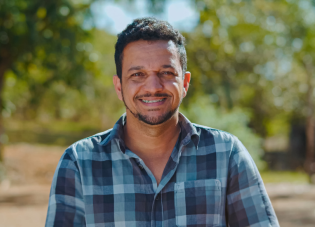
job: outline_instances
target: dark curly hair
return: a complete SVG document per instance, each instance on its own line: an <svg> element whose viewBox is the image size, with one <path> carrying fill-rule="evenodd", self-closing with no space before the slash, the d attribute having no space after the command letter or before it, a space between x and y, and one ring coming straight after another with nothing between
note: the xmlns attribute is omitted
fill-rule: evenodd
<svg viewBox="0 0 315 227"><path fill-rule="evenodd" d="M162 40L173 41L177 48L180 57L180 61L184 76L187 68L187 59L185 47L185 38L167 22L150 17L135 19L132 23L127 26L127 28L117 35L118 39L115 48L115 55L116 73L121 80L122 74L122 67L123 51L126 45L132 42L140 40L146 40L153 41Z"/></svg>

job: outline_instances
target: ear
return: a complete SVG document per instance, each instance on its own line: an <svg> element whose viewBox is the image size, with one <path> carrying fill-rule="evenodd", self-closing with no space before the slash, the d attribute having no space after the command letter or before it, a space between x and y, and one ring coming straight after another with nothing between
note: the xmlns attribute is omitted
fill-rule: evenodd
<svg viewBox="0 0 315 227"><path fill-rule="evenodd" d="M185 74L184 80L183 83L184 90L183 91L183 96L184 98L187 94L188 90L191 77L191 73L187 71Z"/></svg>
<svg viewBox="0 0 315 227"><path fill-rule="evenodd" d="M123 100L122 95L121 87L121 83L120 78L116 75L115 74L113 78L113 82L115 89L116 93L118 97L121 101Z"/></svg>

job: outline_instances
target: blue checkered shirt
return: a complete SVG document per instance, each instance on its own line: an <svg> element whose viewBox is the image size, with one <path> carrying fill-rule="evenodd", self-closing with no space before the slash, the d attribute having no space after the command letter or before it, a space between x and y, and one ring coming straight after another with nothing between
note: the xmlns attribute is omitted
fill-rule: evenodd
<svg viewBox="0 0 315 227"><path fill-rule="evenodd" d="M260 227L279 226L276 216L259 173L251 157L246 149L236 137L228 133L215 129L190 123L181 113L179 119L181 133L164 170L160 184L158 185L151 171L139 157L124 145L123 137L123 126L126 120L126 115L122 116L112 129L82 140L75 143L66 150L59 161L53 180L50 195L46 226L65 227L79 226L98 227L160 227L188 226L192 227L211 226L221 227L225 226L238 227L244 226Z"/></svg>

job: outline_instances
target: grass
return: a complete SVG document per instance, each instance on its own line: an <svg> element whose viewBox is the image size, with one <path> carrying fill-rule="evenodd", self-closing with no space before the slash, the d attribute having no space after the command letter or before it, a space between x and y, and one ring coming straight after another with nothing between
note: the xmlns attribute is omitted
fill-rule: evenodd
<svg viewBox="0 0 315 227"><path fill-rule="evenodd" d="M16 119L12 119L8 118L10 119L5 119L5 123L4 125L6 129L10 130L19 131L17 130L38 131L48 131L52 133L63 133L68 132L72 133L88 131L100 131L101 129L99 122L93 121L81 121L77 122L62 120L54 120L45 122L35 121L20 120Z"/></svg>
<svg viewBox="0 0 315 227"><path fill-rule="evenodd" d="M107 129L102 129L100 125L92 121L82 121L78 122L66 121L51 121L47 122L31 121L25 121L14 119L6 119L5 124L6 133L8 137L8 143L14 143L23 142L33 144L43 144L64 146L68 146L75 142L79 140L93 135Z"/></svg>
<svg viewBox="0 0 315 227"><path fill-rule="evenodd" d="M284 171L264 171L260 173L265 184L266 183L278 183L282 182L293 183L307 183L309 182L307 173L302 172Z"/></svg>

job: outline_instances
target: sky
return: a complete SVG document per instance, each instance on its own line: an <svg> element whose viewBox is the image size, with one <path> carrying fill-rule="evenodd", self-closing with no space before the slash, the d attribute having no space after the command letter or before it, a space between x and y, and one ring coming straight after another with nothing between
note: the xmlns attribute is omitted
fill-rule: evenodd
<svg viewBox="0 0 315 227"><path fill-rule="evenodd" d="M111 0L101 1L93 3L91 7L92 12L94 16L94 22L97 28L104 29L113 34L116 34L122 31L127 25L131 23L133 19L143 17L149 16L153 16L147 9L146 0L135 0L135 4L119 4ZM168 21L172 26L181 31L185 31L189 32L196 26L199 19L199 15L197 11L192 6L189 0L170 0L166 2L166 6L164 12L159 15L155 15L157 18Z"/></svg>

